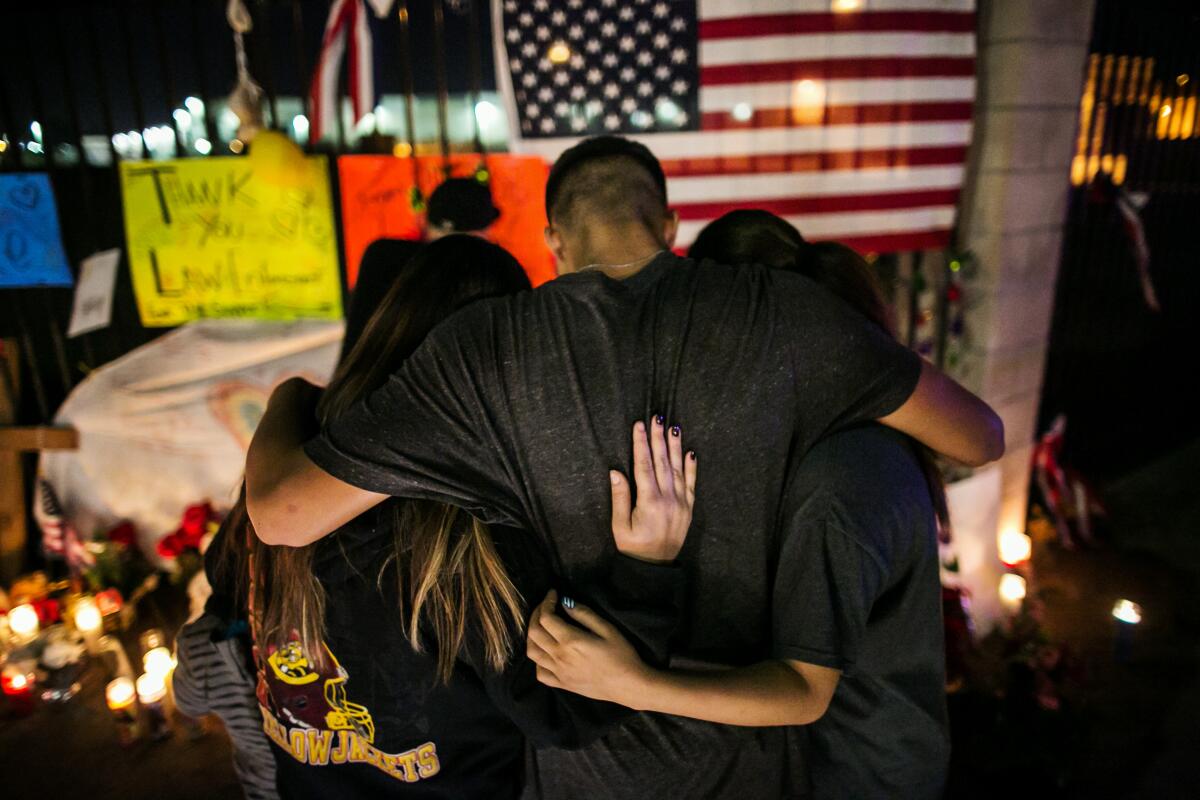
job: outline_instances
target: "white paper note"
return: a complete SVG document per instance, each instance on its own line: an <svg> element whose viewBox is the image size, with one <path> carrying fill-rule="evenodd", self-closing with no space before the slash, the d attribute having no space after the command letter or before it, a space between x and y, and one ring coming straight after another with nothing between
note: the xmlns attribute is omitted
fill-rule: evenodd
<svg viewBox="0 0 1200 800"><path fill-rule="evenodd" d="M121 252L119 248L97 252L82 261L77 283L71 320L67 335L72 337L106 327L110 324L115 281Z"/></svg>

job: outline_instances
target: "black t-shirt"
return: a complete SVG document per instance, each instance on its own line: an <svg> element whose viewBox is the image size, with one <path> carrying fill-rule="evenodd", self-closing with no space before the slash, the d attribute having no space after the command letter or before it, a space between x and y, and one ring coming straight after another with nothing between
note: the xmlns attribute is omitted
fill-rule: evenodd
<svg viewBox="0 0 1200 800"><path fill-rule="evenodd" d="M464 649L448 683L439 680L435 640L425 632L422 652L416 652L406 636L406 618L401 616L390 523L394 501L367 512L320 543L313 570L326 590L325 664L319 667L298 641L260 646L259 697L266 735L272 740L282 798L431 798L461 800L516 797L522 789L526 737L539 744L576 748L632 714L628 709L553 690L537 682L535 665L525 657L523 630L512 628L514 652L505 670L496 671L487 664L477 630L469 629ZM635 591L614 590L581 597L601 610L634 620L626 629L636 643L652 651L662 651L678 610L674 596L682 587L682 576L672 567L655 566L614 558L612 580ZM508 574L527 604L537 603L554 584L541 548L527 532L493 527L491 535ZM649 639L638 638L652 627Z"/></svg>
<svg viewBox="0 0 1200 800"><path fill-rule="evenodd" d="M935 517L928 486L908 438L881 426L869 425L837 433L810 449L792 476L781 534L779 566L774 585L773 655L838 669L844 672L826 715L809 728L814 798L940 798L949 754L945 696L945 664Z"/></svg>
<svg viewBox="0 0 1200 800"><path fill-rule="evenodd" d="M698 450L701 466L693 526L680 556L689 584L680 651L691 658L734 664L753 662L769 655L775 534L789 461L831 430L891 413L911 394L919 374L919 359L821 288L803 277L754 266L728 267L664 254L624 282L593 271L563 277L529 293L475 303L443 324L384 386L343 415L305 450L318 465L341 479L377 493L437 498L466 508L487 521L514 524L535 532L546 542L557 572L578 586L596 583L613 551L607 469L630 470L630 424L658 412L683 427L686 446ZM779 729L735 728L657 715L643 715L576 753L539 752L536 784L546 796L601 797L778 795L786 784L787 733Z"/></svg>

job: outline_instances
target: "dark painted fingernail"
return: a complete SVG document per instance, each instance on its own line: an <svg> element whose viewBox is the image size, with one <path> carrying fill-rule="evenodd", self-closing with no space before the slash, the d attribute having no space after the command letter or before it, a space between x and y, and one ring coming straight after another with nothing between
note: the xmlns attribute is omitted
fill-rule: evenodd
<svg viewBox="0 0 1200 800"><path fill-rule="evenodd" d="M575 601L570 597L562 597L561 603L564 608L571 609L575 608Z"/></svg>
<svg viewBox="0 0 1200 800"><path fill-rule="evenodd" d="M690 451L688 454L689 458L694 462L697 461L697 455L695 451Z"/></svg>
<svg viewBox="0 0 1200 800"><path fill-rule="evenodd" d="M673 436L678 437L681 435L681 427L678 425L673 425L670 430Z"/></svg>
<svg viewBox="0 0 1200 800"><path fill-rule="evenodd" d="M656 415L654 418L655 423L659 425L663 425L665 420L663 415Z"/></svg>

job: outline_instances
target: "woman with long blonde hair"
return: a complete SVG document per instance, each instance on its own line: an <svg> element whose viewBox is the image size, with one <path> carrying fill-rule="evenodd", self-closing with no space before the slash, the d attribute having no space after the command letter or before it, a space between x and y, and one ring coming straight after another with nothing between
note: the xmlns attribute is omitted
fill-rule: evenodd
<svg viewBox="0 0 1200 800"><path fill-rule="evenodd" d="M580 745L629 712L545 688L522 650L527 617L555 614L554 601L530 607L557 584L543 544L528 532L487 526L456 507L433 501L394 499L375 507L316 544L298 548L266 546L254 535L242 496L222 526L210 565L214 585L228 587L250 618L263 729L273 744L282 797L511 797L520 792L525 739L561 746ZM631 509L628 483L613 475L615 555L614 585L591 590L589 601L610 611L650 657L663 653L683 582L672 562L690 524L696 470L694 457L685 459L679 435L668 437L657 422L650 433L641 424L635 428L634 450L644 470L637 472L638 506ZM475 237L451 236L426 246L400 269L397 279L322 394L313 426L323 425L388 379L435 325L470 302L530 288L522 269L505 250ZM652 453L680 467L678 481L657 478ZM627 602L622 586L638 590L638 602ZM644 614L646 598L661 607L661 613Z"/></svg>

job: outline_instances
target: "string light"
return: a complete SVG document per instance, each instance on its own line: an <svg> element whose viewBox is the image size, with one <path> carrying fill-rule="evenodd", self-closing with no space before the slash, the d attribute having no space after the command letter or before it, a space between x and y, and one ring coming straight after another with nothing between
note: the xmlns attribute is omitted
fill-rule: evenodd
<svg viewBox="0 0 1200 800"><path fill-rule="evenodd" d="M563 40L558 40L551 44L547 51L546 56L551 63L558 65L566 63L570 60L572 53L569 46Z"/></svg>
<svg viewBox="0 0 1200 800"><path fill-rule="evenodd" d="M825 100L826 94L825 85L821 82L810 79L802 79L793 83L791 101L792 120L796 124L819 124L824 120Z"/></svg>

